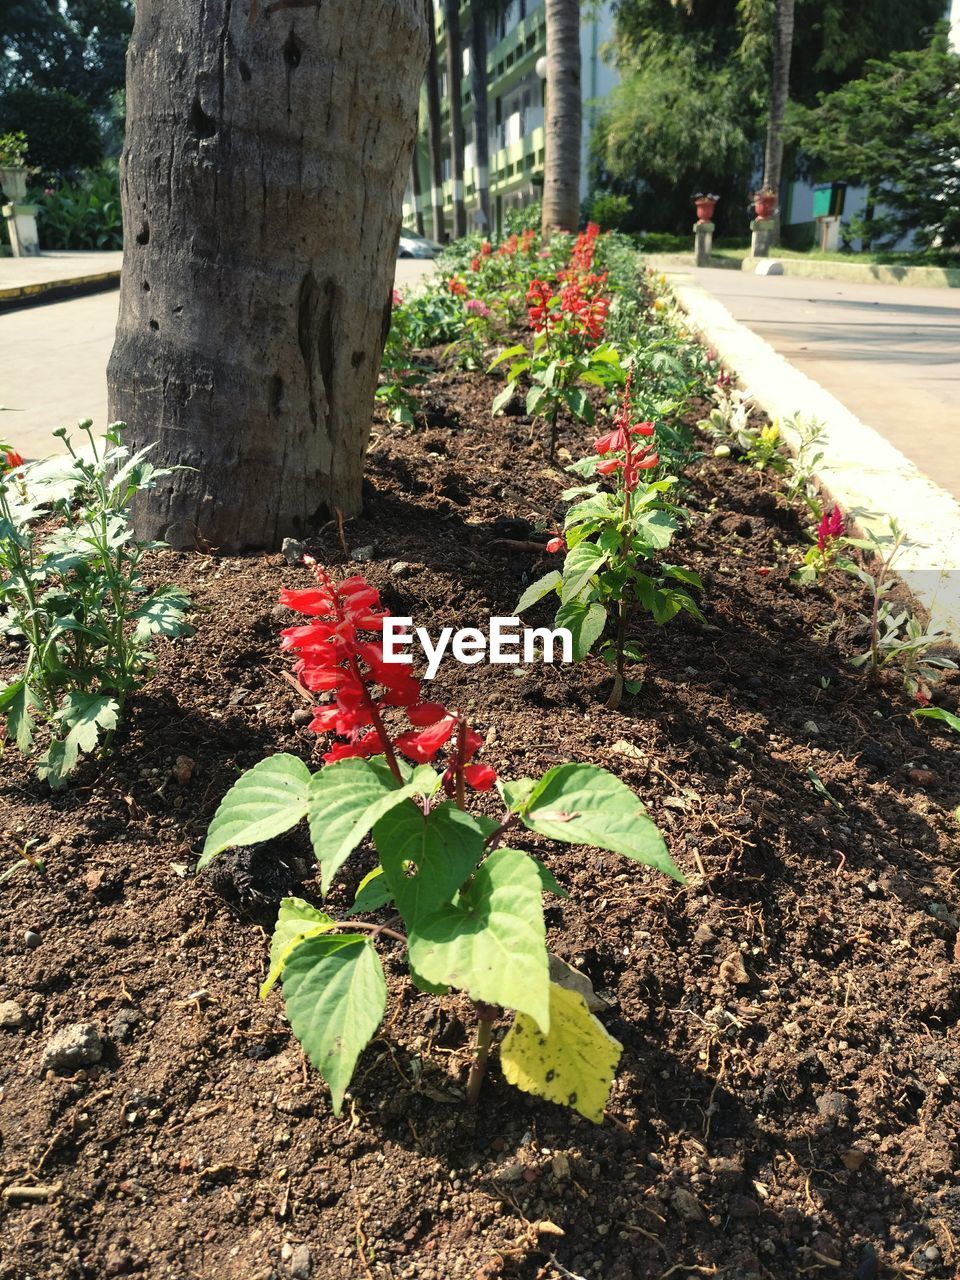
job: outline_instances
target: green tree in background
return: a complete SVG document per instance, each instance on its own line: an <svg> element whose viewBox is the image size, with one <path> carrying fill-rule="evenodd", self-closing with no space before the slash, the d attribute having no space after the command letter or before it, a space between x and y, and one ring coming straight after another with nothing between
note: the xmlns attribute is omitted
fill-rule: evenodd
<svg viewBox="0 0 960 1280"><path fill-rule="evenodd" d="M604 180L638 195L647 227L688 230L691 192L711 188L722 195L717 218L729 225L731 214L745 229L747 196L766 129L770 99L777 6L772 0L618 0L611 52L622 79L607 109L594 161ZM790 72L790 98L813 107L819 96L860 75L869 59L887 58L895 51L923 48L942 13L943 0L877 0L866 6L859 0L797 0ZM649 158L635 140L641 137L649 142Z"/></svg>
<svg viewBox="0 0 960 1280"><path fill-rule="evenodd" d="M130 0L6 0L0 7L0 92L27 85L40 90L57 90L71 94L97 110L108 110L112 93L124 87L126 48L133 22L133 5Z"/></svg>
<svg viewBox="0 0 960 1280"><path fill-rule="evenodd" d="M822 168L822 177L851 179L869 186L874 213L868 225L853 228L874 242L893 244L912 233L917 249L936 247L947 250L960 248L960 56L950 50L945 32L940 32L926 50L897 53L885 61L869 61L862 77L823 97L819 108L795 111L789 132Z"/></svg>

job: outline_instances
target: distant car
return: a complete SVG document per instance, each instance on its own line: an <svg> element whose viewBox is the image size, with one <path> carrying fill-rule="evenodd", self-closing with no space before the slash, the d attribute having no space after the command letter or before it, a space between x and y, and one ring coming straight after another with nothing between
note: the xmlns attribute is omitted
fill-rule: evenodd
<svg viewBox="0 0 960 1280"><path fill-rule="evenodd" d="M420 235L415 231L402 227L398 250L398 258L433 259L441 252L441 245Z"/></svg>

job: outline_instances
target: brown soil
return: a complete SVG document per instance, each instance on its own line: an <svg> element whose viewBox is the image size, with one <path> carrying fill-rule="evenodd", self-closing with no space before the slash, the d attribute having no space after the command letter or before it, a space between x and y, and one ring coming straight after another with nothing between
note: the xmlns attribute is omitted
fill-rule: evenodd
<svg viewBox="0 0 960 1280"><path fill-rule="evenodd" d="M10 750L0 765L3 868L29 838L48 872L19 874L0 886L0 999L20 1002L28 1025L0 1031L0 1186L41 1185L48 1199L0 1199L0 1279L13 1280L122 1276L254 1280L305 1274L326 1278L542 1278L955 1276L960 1265L958 904L960 761L950 737L918 724L897 684L872 684L845 662L858 643L858 592L843 575L804 593L788 581L803 542L801 522L761 478L731 461L695 463L688 502L696 517L673 558L702 572L707 624L641 625L643 689L616 713L602 709L610 678L599 659L571 668L441 667L436 692L497 733L484 754L506 777L535 774L563 759L597 760L643 795L690 882L685 889L612 855L530 841L572 896L547 908L550 947L585 971L612 1006L603 1021L626 1048L603 1127L508 1088L494 1066L474 1113L459 1099L472 1036L466 1003L416 994L387 948L393 1000L383 1030L364 1055L342 1118L286 1027L279 991L259 1002L270 925L280 897L293 889L319 901L305 832L220 861L196 879L192 870L209 818L238 773L274 749L312 755L297 695L280 677L278 588L308 581L276 556L226 560L162 553L153 570L195 591L197 637L161 651L158 673L132 705L112 760L86 764L71 789L51 797ZM381 423L371 451L366 516L347 527L350 548L375 547L366 571L392 608L433 629L507 613L549 558L507 546L553 526L566 477L551 469L525 421L490 419L491 381L447 372L423 389L424 424L409 432ZM57 1027L92 1020L108 1042L103 1062L71 1076L42 1071L43 1048ZM348 862L331 896L335 908L347 904L371 854ZM330 565L344 562L335 529L323 532L316 551ZM570 430L563 442L577 457L588 439Z"/></svg>

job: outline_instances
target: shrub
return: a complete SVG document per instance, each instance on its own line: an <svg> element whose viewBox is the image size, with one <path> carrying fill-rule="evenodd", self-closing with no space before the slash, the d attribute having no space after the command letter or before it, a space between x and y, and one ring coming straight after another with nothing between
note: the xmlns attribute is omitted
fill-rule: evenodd
<svg viewBox="0 0 960 1280"><path fill-rule="evenodd" d="M56 89L43 90L26 85L5 93L0 101L0 133L25 131L28 139L27 165L39 171L44 180L72 177L84 169L97 165L103 156L101 139L93 112L87 104L67 93Z"/></svg>
<svg viewBox="0 0 960 1280"><path fill-rule="evenodd" d="M608 191L598 190L590 195L585 204L586 217L598 225L602 231L621 230L628 224L633 212L631 202L627 196L614 194Z"/></svg>
<svg viewBox="0 0 960 1280"><path fill-rule="evenodd" d="M82 249L113 250L122 248L122 214L117 165L106 161L99 169L85 173L74 183L66 182L37 197L39 234L43 249Z"/></svg>

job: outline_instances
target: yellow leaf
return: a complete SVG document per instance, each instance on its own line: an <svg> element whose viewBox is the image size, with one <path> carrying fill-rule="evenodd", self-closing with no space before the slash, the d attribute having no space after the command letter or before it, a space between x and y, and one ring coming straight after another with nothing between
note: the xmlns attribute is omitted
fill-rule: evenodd
<svg viewBox="0 0 960 1280"><path fill-rule="evenodd" d="M623 1047L589 1011L582 994L550 983L550 1031L545 1036L529 1016L517 1012L513 1025L502 1043L500 1055L503 1073L508 1082L523 1090L572 1108L595 1123L602 1123L604 1109Z"/></svg>

